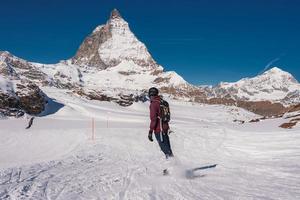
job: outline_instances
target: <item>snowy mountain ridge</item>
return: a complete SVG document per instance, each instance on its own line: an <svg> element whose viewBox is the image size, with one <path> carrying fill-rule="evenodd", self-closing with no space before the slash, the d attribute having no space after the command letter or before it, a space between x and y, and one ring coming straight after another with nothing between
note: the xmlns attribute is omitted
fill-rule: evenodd
<svg viewBox="0 0 300 200"><path fill-rule="evenodd" d="M219 97L229 96L235 99L241 100L252 101L260 101L265 100L284 103L289 104L289 102L284 99L288 96L300 90L300 85L296 79L289 73L284 71L277 67L274 67L267 71L262 74L252 78L244 78L236 82L230 83L226 82L222 82L213 89L214 96Z"/></svg>
<svg viewBox="0 0 300 200"><path fill-rule="evenodd" d="M214 104L237 105L235 101L269 101L272 103L277 102L288 106L292 104L296 104L300 102L300 90L299 84L292 75L277 68L274 68L254 78L246 78L234 83L221 83L215 87L198 87L190 84L174 71L164 71L163 67L156 63L144 44L137 39L130 29L128 24L115 8L112 12L106 24L97 26L83 41L75 55L71 58L55 64L45 64L29 62L13 55L8 52L0 52L0 61L1 91L5 93L10 89L6 87L11 82L32 83L42 88L49 87L66 90L74 94L90 99L104 101L114 101L121 105L130 105L137 99L133 96L139 96L144 95L148 88L154 86L160 89L161 93L168 97L186 101ZM248 110L250 104L240 106ZM286 109L281 106L280 114ZM251 109L249 110L254 111L262 108Z"/></svg>

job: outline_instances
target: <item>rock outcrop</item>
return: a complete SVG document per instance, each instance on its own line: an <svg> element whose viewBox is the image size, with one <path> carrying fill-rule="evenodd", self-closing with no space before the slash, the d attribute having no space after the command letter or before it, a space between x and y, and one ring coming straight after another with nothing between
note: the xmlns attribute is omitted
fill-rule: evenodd
<svg viewBox="0 0 300 200"><path fill-rule="evenodd" d="M24 115L22 114L26 113L34 115L40 114L44 110L47 103L47 99L46 95L42 92L38 86L33 83L16 83L15 88L12 89L14 90L3 91L5 90L0 90L0 115L9 116L14 116L18 117Z"/></svg>
<svg viewBox="0 0 300 200"><path fill-rule="evenodd" d="M15 56L14 56L8 52L4 51L0 52L0 74L4 76L9 76L14 78L15 79L22 79L30 81L35 82L42 85L49 85L49 77L46 73L42 72L38 66Z"/></svg>

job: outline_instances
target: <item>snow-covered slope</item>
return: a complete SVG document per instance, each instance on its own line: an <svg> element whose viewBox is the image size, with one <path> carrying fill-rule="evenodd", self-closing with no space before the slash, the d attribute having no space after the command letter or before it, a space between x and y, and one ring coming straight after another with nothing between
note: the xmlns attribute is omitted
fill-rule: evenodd
<svg viewBox="0 0 300 200"><path fill-rule="evenodd" d="M300 136L299 125L292 130L282 129L278 127L285 119L276 119L253 123L238 124L231 121L235 119L248 120L257 116L244 110L234 107L215 105L203 105L174 101L170 101L172 113L171 128L174 132L170 136L171 143L176 159L170 163L166 161L156 142L149 142L147 137L149 121L149 104L138 103L128 107L120 107L109 102L89 101L67 93L63 93L54 88L44 88L45 92L52 98L64 105L60 110L53 115L35 119L32 128L25 130L28 120L24 119L0 120L0 199L117 199L164 199L168 200L179 199L191 200L198 199L208 200L215 199L299 199L300 195L299 187L300 183L299 148ZM196 167L202 167L217 163L217 168L197 171L186 176L187 170ZM162 176L162 170L168 166L171 172L171 176ZM93 141L92 126L92 116L95 120L95 133Z"/></svg>
<svg viewBox="0 0 300 200"><path fill-rule="evenodd" d="M268 101L279 102L289 104L297 102L298 95L300 91L300 85L294 77L289 73L284 71L277 67L273 67L273 68L267 71L262 74L252 78L244 78L236 82L232 83L222 82L217 86L213 88L213 92L215 96L220 97L230 96L235 99L241 100L252 101ZM290 96L290 99L285 97Z"/></svg>

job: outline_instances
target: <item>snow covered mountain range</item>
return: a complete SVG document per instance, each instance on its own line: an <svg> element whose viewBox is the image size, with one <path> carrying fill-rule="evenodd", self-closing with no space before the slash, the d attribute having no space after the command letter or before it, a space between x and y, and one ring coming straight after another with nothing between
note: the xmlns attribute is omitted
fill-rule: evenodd
<svg viewBox="0 0 300 200"><path fill-rule="evenodd" d="M284 71L277 67L274 67L269 70L258 76L251 78L244 78L234 83L222 82L211 90L211 96L216 97L223 98L227 98L229 97L236 100L251 101L270 101L282 103L286 105L290 105L294 103L300 103L300 94L299 96L300 89L300 85L296 79L289 73Z"/></svg>
<svg viewBox="0 0 300 200"><path fill-rule="evenodd" d="M47 64L33 63L16 57L8 52L0 52L0 108L2 113L9 108L17 108L34 115L44 109L48 96L41 91L46 87L53 87L85 98L103 101L112 101L124 106L130 105L135 101L143 99L146 90L152 86L158 87L166 96L187 101L214 104L233 104L255 112L260 109L258 105L253 110L253 105L245 102L264 102L262 106L271 105L271 110L276 102L280 107L280 112L286 111L286 107L300 102L300 84L294 79L292 75L277 68L272 69L256 77L243 79L235 83L221 83L215 87L197 87L190 84L174 71L167 72L154 60L144 44L137 39L130 29L128 24L122 17L119 12L115 9L106 23L95 28L92 32L83 42L74 56L67 60L54 64ZM37 111L35 103L27 100L25 104L20 101L20 90L28 94L27 96L35 96L40 102ZM9 103L13 100L18 103L12 105ZM267 112L256 112L262 114ZM29 107L34 109L25 109Z"/></svg>

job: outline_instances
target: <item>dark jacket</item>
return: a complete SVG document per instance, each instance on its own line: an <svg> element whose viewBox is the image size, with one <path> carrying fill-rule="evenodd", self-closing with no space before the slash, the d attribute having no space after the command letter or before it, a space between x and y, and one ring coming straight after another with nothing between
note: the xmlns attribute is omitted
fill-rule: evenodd
<svg viewBox="0 0 300 200"><path fill-rule="evenodd" d="M167 133L169 128L169 127L168 123L161 123L160 116L160 97L158 96L153 96L155 97L151 97L150 112L150 121L151 119L150 126L150 131L154 131L154 133L158 133L157 134L161 132L162 129L164 133Z"/></svg>

